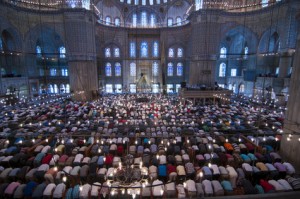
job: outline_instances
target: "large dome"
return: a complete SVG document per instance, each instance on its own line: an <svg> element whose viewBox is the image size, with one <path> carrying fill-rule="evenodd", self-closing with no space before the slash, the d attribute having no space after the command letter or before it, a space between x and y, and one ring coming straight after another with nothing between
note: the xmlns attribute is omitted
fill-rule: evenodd
<svg viewBox="0 0 300 199"><path fill-rule="evenodd" d="M281 3L281 0L97 0L93 1L89 0L25 0L15 1L3 0L16 6L25 7L30 9L43 10L75 9L83 9L90 10L98 16L98 22L103 25L131 28L147 28L176 27L185 25L189 23L188 17L191 13L207 9L221 10L224 12L248 12L269 7L277 3Z"/></svg>

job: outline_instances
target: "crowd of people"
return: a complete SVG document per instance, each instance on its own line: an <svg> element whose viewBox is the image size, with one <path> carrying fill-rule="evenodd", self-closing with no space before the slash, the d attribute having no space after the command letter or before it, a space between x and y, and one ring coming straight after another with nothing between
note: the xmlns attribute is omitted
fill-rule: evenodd
<svg viewBox="0 0 300 199"><path fill-rule="evenodd" d="M300 190L300 180L293 165L283 160L278 152L280 145L284 115L284 110L272 109L247 103L240 99L232 99L232 103L225 105L194 105L188 100L182 101L179 97L156 94L120 94L118 95L108 95L92 102L77 102L65 97L57 96L25 100L13 105L1 104L0 125L0 198L117 198L122 194L132 197L176 197L180 198L193 197L250 194Z"/></svg>

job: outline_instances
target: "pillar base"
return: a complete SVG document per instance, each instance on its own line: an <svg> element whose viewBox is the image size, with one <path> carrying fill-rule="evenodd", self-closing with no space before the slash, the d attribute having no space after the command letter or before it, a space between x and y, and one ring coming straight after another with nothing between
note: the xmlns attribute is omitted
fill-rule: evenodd
<svg viewBox="0 0 300 199"><path fill-rule="evenodd" d="M85 91L77 93L74 93L74 95L72 97L73 100L76 101L82 101L82 102L95 100L99 98L100 97L98 92L97 90L93 90L91 91Z"/></svg>

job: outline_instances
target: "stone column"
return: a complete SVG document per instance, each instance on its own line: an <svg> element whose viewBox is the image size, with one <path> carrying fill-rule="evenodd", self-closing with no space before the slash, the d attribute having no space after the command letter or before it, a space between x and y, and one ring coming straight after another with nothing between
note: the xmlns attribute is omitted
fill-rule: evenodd
<svg viewBox="0 0 300 199"><path fill-rule="evenodd" d="M300 172L300 160L299 156L300 152L299 142L300 134L300 88L300 66L299 68L300 62L300 35L298 35L295 56L294 54L293 71L290 83L289 94L289 98L287 107L286 118L284 124L284 132L281 143L280 152L284 159L292 163L295 168ZM289 136L289 134L293 135L290 137Z"/></svg>
<svg viewBox="0 0 300 199"><path fill-rule="evenodd" d="M72 10L72 11L64 13L64 20L66 35L66 52L68 56L70 84L70 88L74 95L73 98L80 101L92 100L92 99L96 98L98 91L98 82L97 61L96 57L95 36L95 23L96 19L92 12L85 10L80 10L76 11Z"/></svg>

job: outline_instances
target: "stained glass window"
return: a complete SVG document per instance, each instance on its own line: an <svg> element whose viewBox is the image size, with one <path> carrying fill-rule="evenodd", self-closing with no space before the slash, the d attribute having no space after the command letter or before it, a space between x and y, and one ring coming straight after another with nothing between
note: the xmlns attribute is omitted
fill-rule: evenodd
<svg viewBox="0 0 300 199"><path fill-rule="evenodd" d="M176 24L177 26L181 26L182 25L182 21L181 17L176 17Z"/></svg>
<svg viewBox="0 0 300 199"><path fill-rule="evenodd" d="M156 22L156 18L154 14L151 14L150 19L150 25L151 27L155 27Z"/></svg>
<svg viewBox="0 0 300 199"><path fill-rule="evenodd" d="M121 64L117 62L115 65L115 76L121 76Z"/></svg>
<svg viewBox="0 0 300 199"><path fill-rule="evenodd" d="M60 58L65 58L66 51L65 46L64 48L63 46L59 48Z"/></svg>
<svg viewBox="0 0 300 199"><path fill-rule="evenodd" d="M54 93L54 90L52 85L50 83L48 86L48 92L50 93Z"/></svg>
<svg viewBox="0 0 300 199"><path fill-rule="evenodd" d="M176 87L176 93L178 93L180 88L181 88L181 84L177 84L175 85Z"/></svg>
<svg viewBox="0 0 300 199"><path fill-rule="evenodd" d="M57 84L54 84L54 93L58 93L58 88Z"/></svg>
<svg viewBox="0 0 300 199"><path fill-rule="evenodd" d="M148 57L148 46L147 42L141 42L141 49L140 47L141 51L140 54L141 52L140 56L143 57Z"/></svg>
<svg viewBox="0 0 300 199"><path fill-rule="evenodd" d="M177 57L179 58L183 57L183 49L182 48L178 48L177 51Z"/></svg>
<svg viewBox="0 0 300 199"><path fill-rule="evenodd" d="M82 0L82 7L88 10L90 9L90 0Z"/></svg>
<svg viewBox="0 0 300 199"><path fill-rule="evenodd" d="M107 63L105 67L105 72L106 76L112 76L111 65L110 63Z"/></svg>
<svg viewBox="0 0 300 199"><path fill-rule="evenodd" d="M135 0L135 5L138 5L139 4L139 0Z"/></svg>
<svg viewBox="0 0 300 199"><path fill-rule="evenodd" d="M132 16L132 26L135 27L137 26L137 15L135 12Z"/></svg>
<svg viewBox="0 0 300 199"><path fill-rule="evenodd" d="M41 47L40 46L36 46L36 51L37 57L41 57L41 52L42 54ZM2 49L2 41L0 38L1 44L1 51Z"/></svg>
<svg viewBox="0 0 300 199"><path fill-rule="evenodd" d="M261 3L262 7L267 7L268 5L268 1L270 0L261 0Z"/></svg>
<svg viewBox="0 0 300 199"><path fill-rule="evenodd" d="M105 88L106 92L107 93L113 93L113 85L111 84L106 84L106 90Z"/></svg>
<svg viewBox="0 0 300 199"><path fill-rule="evenodd" d="M131 63L130 66L130 76L136 76L136 64L135 63Z"/></svg>
<svg viewBox="0 0 300 199"><path fill-rule="evenodd" d="M122 93L122 85L120 84L115 84L115 92L118 93Z"/></svg>
<svg viewBox="0 0 300 199"><path fill-rule="evenodd" d="M167 93L173 93L174 92L173 89L173 84L167 84Z"/></svg>
<svg viewBox="0 0 300 199"><path fill-rule="evenodd" d="M61 93L65 93L66 91L64 84L61 84L60 87L60 91Z"/></svg>
<svg viewBox="0 0 300 199"><path fill-rule="evenodd" d="M61 70L62 74L62 76L68 76L68 69L65 68Z"/></svg>
<svg viewBox="0 0 300 199"><path fill-rule="evenodd" d="M244 58L246 59L248 57L249 49L247 46L244 48Z"/></svg>
<svg viewBox="0 0 300 199"><path fill-rule="evenodd" d="M136 84L130 84L130 93L136 93Z"/></svg>
<svg viewBox="0 0 300 199"><path fill-rule="evenodd" d="M183 74L183 64L182 63L178 63L177 66L177 76L182 76Z"/></svg>
<svg viewBox="0 0 300 199"><path fill-rule="evenodd" d="M168 67L167 74L169 76L173 76L173 64L172 63L168 63Z"/></svg>
<svg viewBox="0 0 300 199"><path fill-rule="evenodd" d="M68 84L66 84L66 93L70 93L70 85Z"/></svg>
<svg viewBox="0 0 300 199"><path fill-rule="evenodd" d="M153 76L158 76L158 72L159 74L158 69L159 71L158 63L157 62L153 62L152 69Z"/></svg>
<svg viewBox="0 0 300 199"><path fill-rule="evenodd" d="M107 16L105 22L106 25L111 25L111 17L109 16Z"/></svg>
<svg viewBox="0 0 300 199"><path fill-rule="evenodd" d="M195 0L195 9L196 11L203 8L203 0Z"/></svg>
<svg viewBox="0 0 300 199"><path fill-rule="evenodd" d="M231 76L234 77L237 75L237 69L233 68L231 70Z"/></svg>
<svg viewBox="0 0 300 199"><path fill-rule="evenodd" d="M169 48L168 55L169 58L173 58L174 56L174 49L173 48Z"/></svg>
<svg viewBox="0 0 300 199"><path fill-rule="evenodd" d="M225 77L226 73L226 64L225 63L221 63L219 69L219 77Z"/></svg>
<svg viewBox="0 0 300 199"><path fill-rule="evenodd" d="M173 24L173 19L172 18L168 18L167 25L169 27L171 27Z"/></svg>
<svg viewBox="0 0 300 199"><path fill-rule="evenodd" d="M115 26L120 26L120 18L116 17L118 18L115 18Z"/></svg>
<svg viewBox="0 0 300 199"><path fill-rule="evenodd" d="M105 57L111 57L111 52L110 48L105 48Z"/></svg>
<svg viewBox="0 0 300 199"><path fill-rule="evenodd" d="M118 48L114 48L114 57L120 57L120 49Z"/></svg>
<svg viewBox="0 0 300 199"><path fill-rule="evenodd" d="M227 49L224 47L223 46L220 50L220 58L226 58L227 54L226 56L227 52Z"/></svg>
<svg viewBox="0 0 300 199"><path fill-rule="evenodd" d="M136 46L135 42L130 42L130 57L136 57Z"/></svg>
<svg viewBox="0 0 300 199"><path fill-rule="evenodd" d="M152 92L155 93L159 93L159 84L152 84Z"/></svg>
<svg viewBox="0 0 300 199"><path fill-rule="evenodd" d="M55 68L51 68L50 71L50 76L56 76L57 72L56 74L56 69Z"/></svg>
<svg viewBox="0 0 300 199"><path fill-rule="evenodd" d="M146 12L142 12L141 15L141 25L143 26L147 26L147 13Z"/></svg>
<svg viewBox="0 0 300 199"><path fill-rule="evenodd" d="M142 0L142 5L146 5L146 0Z"/></svg>
<svg viewBox="0 0 300 199"><path fill-rule="evenodd" d="M156 40L153 44L153 57L158 57L159 55L159 46L157 41Z"/></svg>

